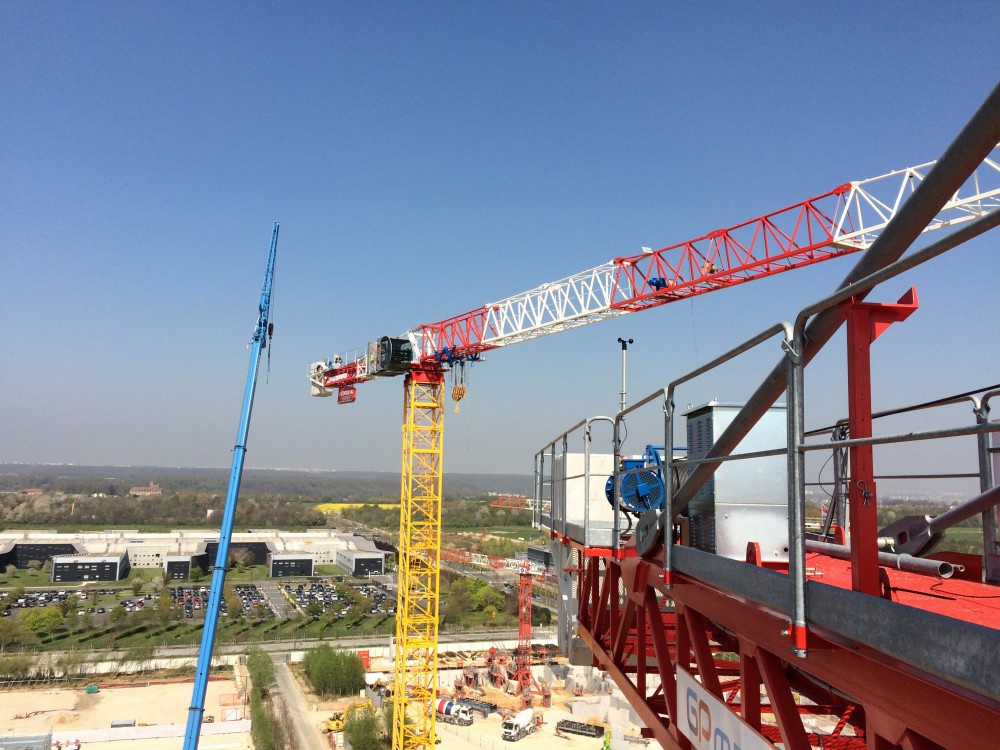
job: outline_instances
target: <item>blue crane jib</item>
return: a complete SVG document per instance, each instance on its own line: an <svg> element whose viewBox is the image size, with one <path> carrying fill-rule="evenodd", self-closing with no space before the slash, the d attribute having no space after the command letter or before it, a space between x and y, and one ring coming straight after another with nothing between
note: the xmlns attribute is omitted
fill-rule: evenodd
<svg viewBox="0 0 1000 750"><path fill-rule="evenodd" d="M197 750L204 711L204 704L225 578L225 574L246 450L247 439L261 353L273 331L273 324L269 321L279 224L274 221L265 277L260 301L258 321L251 340L252 349L242 409L232 463L215 564L212 570L212 580L206 609L202 642L199 651L192 697L185 734L184 750Z"/></svg>

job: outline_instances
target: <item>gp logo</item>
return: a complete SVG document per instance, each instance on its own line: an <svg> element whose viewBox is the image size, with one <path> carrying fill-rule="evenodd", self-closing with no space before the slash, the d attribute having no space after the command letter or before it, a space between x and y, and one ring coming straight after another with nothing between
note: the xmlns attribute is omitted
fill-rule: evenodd
<svg viewBox="0 0 1000 750"><path fill-rule="evenodd" d="M679 727L684 735L700 750L773 750L773 746L725 705L709 692L686 671L677 669L678 704L685 713Z"/></svg>

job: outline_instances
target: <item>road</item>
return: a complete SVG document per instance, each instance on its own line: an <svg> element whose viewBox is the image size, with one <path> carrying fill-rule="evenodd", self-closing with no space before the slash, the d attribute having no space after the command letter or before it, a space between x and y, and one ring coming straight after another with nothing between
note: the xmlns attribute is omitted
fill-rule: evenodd
<svg viewBox="0 0 1000 750"><path fill-rule="evenodd" d="M272 694L276 705L283 705L291 734L290 747L294 749L304 748L311 749L327 747L327 738L317 726L317 720L306 699L299 689L285 659L283 654L271 654L275 667L276 688Z"/></svg>
<svg viewBox="0 0 1000 750"><path fill-rule="evenodd" d="M324 644L336 649L353 650L390 645L390 638L384 635L348 639L298 640L287 640L261 643L253 645L272 655L305 650ZM438 641L443 647L440 651L447 651L447 643L470 642L493 643L503 640L517 640L519 632L515 629L457 633L445 633L440 635ZM180 646L160 647L156 649L155 656L165 657L197 656L200 647L193 646ZM555 643L558 631L554 627L535 627L534 632L534 641ZM215 645L214 655L246 653L248 646L244 645Z"/></svg>

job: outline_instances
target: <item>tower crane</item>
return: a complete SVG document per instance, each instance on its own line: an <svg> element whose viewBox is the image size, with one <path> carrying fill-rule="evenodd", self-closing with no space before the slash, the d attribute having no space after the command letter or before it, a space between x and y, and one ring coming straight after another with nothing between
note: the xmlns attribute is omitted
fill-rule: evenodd
<svg viewBox="0 0 1000 750"><path fill-rule="evenodd" d="M274 221L264 281L260 299L258 320L251 339L251 355L236 442L234 447L231 471L220 532L219 541L205 615L205 623L196 668L196 672L185 735L184 750L197 750L199 742L205 699L224 584L226 568L245 456L249 427L261 353L273 333L273 324L270 320L270 313L279 224Z"/></svg>
<svg viewBox="0 0 1000 750"><path fill-rule="evenodd" d="M421 325L396 336L383 336L371 342L360 356L327 358L309 365L312 396L336 396L341 405L356 401L356 384L383 377L404 376L404 418L401 483L400 551L395 670L393 749L432 749L435 743L435 712L427 710L436 692L444 373L450 369L462 376L465 366L491 350L792 270L868 249L935 165L931 162L841 186L757 218L658 249L619 257L590 269L437 322ZM1000 207L1000 155L995 148L960 190L954 193L923 231L933 231L973 220ZM456 401L466 394L461 379L452 394Z"/></svg>

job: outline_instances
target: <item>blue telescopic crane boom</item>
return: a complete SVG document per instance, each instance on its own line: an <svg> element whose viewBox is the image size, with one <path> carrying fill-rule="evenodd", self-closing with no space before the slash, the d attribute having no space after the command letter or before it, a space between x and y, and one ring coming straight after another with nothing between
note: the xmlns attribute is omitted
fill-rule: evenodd
<svg viewBox="0 0 1000 750"><path fill-rule="evenodd" d="M246 445L261 352L272 333L273 327L269 320L273 279L279 224L274 221L266 272L260 301L258 322L252 338L252 350L237 438L233 453L232 465L217 552L205 617L205 622L185 735L184 750L197 750L200 736L206 691L211 663L230 544L246 450Z"/></svg>

